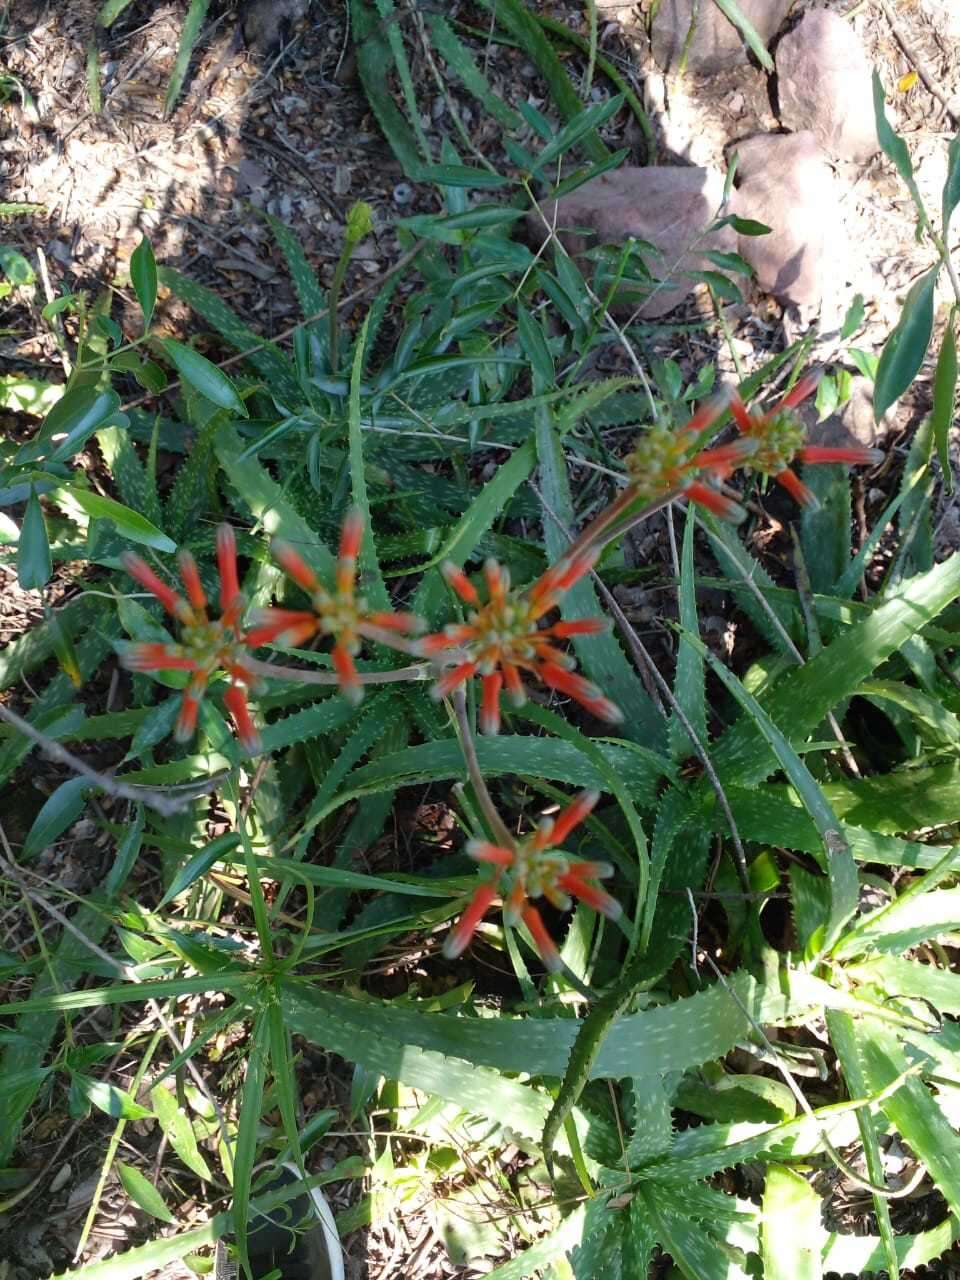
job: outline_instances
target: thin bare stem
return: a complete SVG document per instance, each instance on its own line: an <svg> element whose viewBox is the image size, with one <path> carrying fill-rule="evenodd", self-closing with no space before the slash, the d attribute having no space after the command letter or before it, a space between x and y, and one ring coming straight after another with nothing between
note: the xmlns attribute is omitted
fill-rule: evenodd
<svg viewBox="0 0 960 1280"><path fill-rule="evenodd" d="M709 780L728 825L735 848L738 877L745 892L751 891L745 853L736 822L722 785L703 742L681 706L613 594L594 570L592 577L624 638L635 664L641 671L646 670L690 740ZM571 537L564 523L532 482L528 482L548 514L565 536Z"/></svg>
<svg viewBox="0 0 960 1280"><path fill-rule="evenodd" d="M215 788L219 783L223 774L206 780L200 790L197 783L191 784L191 795L171 798L155 789L129 784L107 775L97 772L55 740L37 729L27 721L5 706L0 705L0 720L5 721L41 747L49 757L87 779L100 790L113 797L126 799L143 804L167 818L183 811L194 797Z"/></svg>
<svg viewBox="0 0 960 1280"><path fill-rule="evenodd" d="M467 711L465 689L459 688L452 693L452 700L459 729L462 750L470 779L474 792L495 839L507 848L513 848L513 840L509 831L499 813L490 794L483 776L477 755L475 742Z"/></svg>
<svg viewBox="0 0 960 1280"><path fill-rule="evenodd" d="M292 667L249 658L244 658L244 669L255 675L263 677L288 680L295 683L335 686L340 683L340 677L332 671ZM358 678L362 685L379 685L397 682L427 680L432 676L427 662L390 670L382 671L360 672Z"/></svg>

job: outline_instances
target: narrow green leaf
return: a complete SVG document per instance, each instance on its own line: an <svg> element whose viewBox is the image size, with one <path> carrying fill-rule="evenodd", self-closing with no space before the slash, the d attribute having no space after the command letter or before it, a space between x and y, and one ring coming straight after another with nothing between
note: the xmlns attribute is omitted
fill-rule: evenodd
<svg viewBox="0 0 960 1280"><path fill-rule="evenodd" d="M248 412L233 383L218 367L192 348L173 339L163 339L161 345L182 378L195 389L217 406L243 417L248 417Z"/></svg>
<svg viewBox="0 0 960 1280"><path fill-rule="evenodd" d="M753 25L743 12L736 0L716 0L717 6L721 11L740 32L749 47L765 70L771 75L774 71L774 63L761 38ZM799 1275L795 1280L800 1280Z"/></svg>
<svg viewBox="0 0 960 1280"><path fill-rule="evenodd" d="M23 590L38 590L43 588L50 579L52 568L51 553L43 513L36 493L31 489L20 531L17 558L18 583Z"/></svg>
<svg viewBox="0 0 960 1280"><path fill-rule="evenodd" d="M196 1137L190 1119L171 1092L158 1084L150 1092L150 1098L158 1121L169 1142L185 1165L201 1178L209 1180L212 1175L205 1159L199 1150Z"/></svg>
<svg viewBox="0 0 960 1280"><path fill-rule="evenodd" d="M234 1155L233 1180L233 1216L239 1254L245 1269L249 1272L249 1259L247 1243L251 1183L256 1156L260 1118L262 1110L269 1042L265 1024L265 1010L257 1018L252 1028L246 1073L244 1080Z"/></svg>
<svg viewBox="0 0 960 1280"><path fill-rule="evenodd" d="M117 1160L114 1165L124 1189L131 1200L147 1214L163 1222L176 1224L177 1220L166 1206L159 1192L138 1169Z"/></svg>
<svg viewBox="0 0 960 1280"><path fill-rule="evenodd" d="M947 492L952 494L954 486L953 469L949 454L949 430L953 422L958 378L958 364L955 329L960 311L956 305L951 310L944 334L934 380L933 403L931 418L933 435Z"/></svg>
<svg viewBox="0 0 960 1280"><path fill-rule="evenodd" d="M72 1073L72 1082L86 1099L104 1113L115 1118L130 1120L152 1118L153 1113L148 1109L135 1102L129 1093L111 1084L76 1073Z"/></svg>
<svg viewBox="0 0 960 1280"><path fill-rule="evenodd" d="M178 871L166 892L157 905L158 910L172 901L188 887L207 872L217 861L227 860L229 855L239 845L239 836L234 832L229 832L217 837L196 854Z"/></svg>
<svg viewBox="0 0 960 1280"><path fill-rule="evenodd" d="M63 485L60 491L67 494L92 518L111 520L121 535L137 543L148 546L158 551L170 553L177 551L176 544L151 522L137 512L112 499L91 490L74 485Z"/></svg>
<svg viewBox="0 0 960 1280"><path fill-rule="evenodd" d="M178 98L189 68L191 58L209 7L210 0L191 0L190 6L183 22L178 50L168 86L164 104L164 117L169 116Z"/></svg>
<svg viewBox="0 0 960 1280"><path fill-rule="evenodd" d="M140 242L131 255L130 264L131 281L143 314L143 328L145 333L149 328L157 299L157 267L151 243L144 235Z"/></svg>
<svg viewBox="0 0 960 1280"><path fill-rule="evenodd" d="M131 0L106 0L97 14L96 22L98 26L109 27L131 2Z"/></svg>
<svg viewBox="0 0 960 1280"><path fill-rule="evenodd" d="M922 211L922 205L913 175L913 167L908 148L903 139L895 132L887 119L885 111L885 91L878 71L875 67L873 74L873 94L875 121L878 139L885 154L893 162L901 177L910 189L915 202Z"/></svg>
<svg viewBox="0 0 960 1280"><path fill-rule="evenodd" d="M874 389L874 413L876 422L880 422L887 411L909 387L921 366L931 338L934 312L934 292L940 268L940 263L915 282L908 293L897 325L886 341L878 364Z"/></svg>
<svg viewBox="0 0 960 1280"><path fill-rule="evenodd" d="M697 640L692 639L715 672L772 748L784 772L796 790L821 835L823 844L820 860L827 872L831 888L831 910L825 945L830 945L838 936L844 925L856 911L859 897L859 878L849 845L842 833L841 825L822 789L785 736L753 696L725 666Z"/></svg>
<svg viewBox="0 0 960 1280"><path fill-rule="evenodd" d="M538 172L558 159L587 135L591 134L620 111L625 101L624 96L620 94L584 109L573 116L536 158L535 172Z"/></svg>
<svg viewBox="0 0 960 1280"><path fill-rule="evenodd" d="M84 777L73 777L59 785L46 800L31 827L23 844L22 855L26 860L32 858L50 845L69 827L77 820L85 807L86 793L90 788L90 782Z"/></svg>
<svg viewBox="0 0 960 1280"><path fill-rule="evenodd" d="M952 215L960 200L960 132L951 141L948 150L948 172L942 195L942 237L946 242L949 232L949 226Z"/></svg>

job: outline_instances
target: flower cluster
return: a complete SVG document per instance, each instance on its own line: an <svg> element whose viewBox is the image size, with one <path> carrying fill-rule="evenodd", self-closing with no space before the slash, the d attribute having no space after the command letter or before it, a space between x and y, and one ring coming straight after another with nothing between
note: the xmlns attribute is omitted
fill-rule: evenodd
<svg viewBox="0 0 960 1280"><path fill-rule="evenodd" d="M740 506L706 481L710 477L724 477L748 458L757 447L753 440L745 438L712 448L696 449L704 432L714 424L726 407L722 399L705 404L681 429L674 430L667 423L659 422L645 432L625 461L630 478L629 487L632 497L649 503L673 494L682 496L712 511L722 518L733 521L741 520L745 514Z"/></svg>
<svg viewBox="0 0 960 1280"><path fill-rule="evenodd" d="M504 686L514 705L521 706L527 698L520 672L533 675L549 688L571 696L592 714L610 723L623 719L618 708L593 684L575 672L575 660L555 644L576 635L595 634L607 626L602 619L563 620L541 627L542 620L558 606L563 594L593 568L597 552L590 550L558 562L526 589L511 588L509 571L490 558L484 567L486 601L460 568L449 562L442 567L445 578L469 609L466 620L420 640L416 649L425 657L449 659L454 665L434 685L435 696L444 697L477 673L482 679L481 729L493 735L500 729L500 693Z"/></svg>
<svg viewBox="0 0 960 1280"><path fill-rule="evenodd" d="M363 687L355 662L363 638L374 640L389 647L404 647L397 638L422 631L423 623L412 614L370 610L365 599L356 595L357 561L363 536L363 519L360 510L354 507L348 514L342 527L333 591L328 590L296 549L279 538L272 544L272 553L284 572L309 595L312 608L308 610L264 609L255 612L248 638L254 644L276 643L287 646L301 645L316 635L333 637L331 659L339 680L341 692L352 702L359 703L363 696Z"/></svg>
<svg viewBox="0 0 960 1280"><path fill-rule="evenodd" d="M766 413L750 412L736 392L730 399L730 410L744 440L753 441L755 448L748 461L748 466L759 473L770 476L801 504L808 507L816 506L816 497L790 467L797 458L806 465L828 464L877 465L884 455L879 450L858 446L826 447L805 445L805 426L795 408L816 390L819 379L812 375L803 379L772 409Z"/></svg>
<svg viewBox="0 0 960 1280"><path fill-rule="evenodd" d="M746 515L742 507L710 483L723 481L741 467L773 478L803 505L816 506L815 496L790 467L798 459L808 465L824 464L873 465L883 458L878 450L855 446L825 447L804 445L806 427L795 408L815 391L820 378L813 374L804 378L767 414L748 410L738 392L717 397L695 413L691 419L676 431L662 421L647 430L624 461L629 475L628 494L647 503L671 496L682 496L733 522ZM704 434L719 420L728 408L742 436L738 439L715 447L697 448Z"/></svg>
<svg viewBox="0 0 960 1280"><path fill-rule="evenodd" d="M124 666L133 671L183 670L190 673L175 728L175 738L182 742L189 740L195 731L201 701L213 674L224 670L232 681L223 698L234 720L242 744L251 754L259 750L259 737L248 709L245 688L258 684L248 665L249 636L241 630L245 601L239 589L235 538L232 528L225 523L217 529L216 545L220 582L220 619L210 620L207 614L207 600L193 555L182 549L178 561L186 599L161 579L139 556L131 553L123 558L127 572L149 590L181 627L181 642L143 642L127 644L121 654Z"/></svg>
<svg viewBox="0 0 960 1280"><path fill-rule="evenodd" d="M447 958L456 958L465 950L482 918L497 897L503 897L503 922L514 928L523 920L548 971L560 969L560 955L534 902L542 897L560 910L569 910L575 897L614 921L622 914L621 904L595 882L613 875L613 869L608 863L575 859L560 848L570 832L586 818L600 798L597 791L584 791L554 818L545 818L529 836L512 840L508 846L474 838L465 846L472 858L493 868L493 876L478 887L465 911L447 937L443 950Z"/></svg>

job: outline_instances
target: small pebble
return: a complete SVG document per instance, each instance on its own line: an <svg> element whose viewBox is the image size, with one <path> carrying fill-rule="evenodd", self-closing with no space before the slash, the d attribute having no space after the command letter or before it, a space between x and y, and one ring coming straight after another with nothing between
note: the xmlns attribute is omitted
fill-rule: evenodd
<svg viewBox="0 0 960 1280"><path fill-rule="evenodd" d="M412 187L409 183L401 182L396 185L393 190L393 200L399 206L405 206L411 203L414 197L414 192Z"/></svg>

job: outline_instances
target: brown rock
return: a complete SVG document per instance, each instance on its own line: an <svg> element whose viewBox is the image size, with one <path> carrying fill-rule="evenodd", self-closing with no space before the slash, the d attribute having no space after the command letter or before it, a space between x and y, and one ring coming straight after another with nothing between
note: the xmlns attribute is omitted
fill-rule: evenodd
<svg viewBox="0 0 960 1280"><path fill-rule="evenodd" d="M739 31L711 0L699 0L694 32L687 55L686 68L693 73L713 74L747 63L749 51ZM661 0L652 21L651 36L653 55L657 63L665 70L675 70L680 64L694 12L694 0ZM739 0L740 7L766 46L778 31L793 4L793 0Z"/></svg>
<svg viewBox="0 0 960 1280"><path fill-rule="evenodd" d="M872 66L860 40L847 22L833 12L811 9L797 26L781 40L776 53L777 81L781 123L794 131L811 130L826 153L835 158L864 162L878 151L872 92Z"/></svg>
<svg viewBox="0 0 960 1280"><path fill-rule="evenodd" d="M812 408L808 421L807 439L810 444L832 447L875 446L884 433L884 428L892 415L888 414L880 426L876 423L873 402L873 384L862 376L855 376L852 381L850 398L833 414L822 422L816 423L816 411Z"/></svg>
<svg viewBox="0 0 960 1280"><path fill-rule="evenodd" d="M731 201L732 210L741 217L753 219L771 228L769 236L739 236L739 253L753 266L759 288L804 311L820 307L829 255L842 240L842 226L836 182L828 162L810 131L792 135L761 135L738 144L740 185Z"/></svg>
<svg viewBox="0 0 960 1280"><path fill-rule="evenodd" d="M730 251L737 241L730 226L705 234L717 215L723 193L724 179L718 171L704 168L663 166L659 167L623 167L589 182L558 202L548 202L543 210L552 225L556 208L556 224L560 240L571 254L577 255L595 247L612 244L618 247L631 238L653 245L656 252L637 249L656 281L669 280L668 284L650 286L653 292L639 309L639 314L650 319L663 315L683 301L695 288L697 282L684 277L685 272L716 268L701 253L705 249ZM636 309L643 295L633 292L618 297L616 306ZM544 226L540 220L531 221L534 237L543 240ZM690 251L695 242L700 252Z"/></svg>

